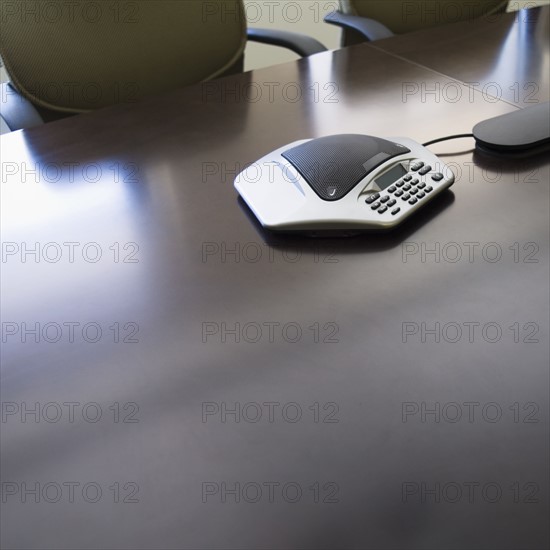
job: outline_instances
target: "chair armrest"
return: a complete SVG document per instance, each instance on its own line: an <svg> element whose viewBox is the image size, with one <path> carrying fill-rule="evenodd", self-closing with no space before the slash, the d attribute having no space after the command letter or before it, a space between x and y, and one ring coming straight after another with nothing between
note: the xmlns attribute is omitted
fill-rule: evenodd
<svg viewBox="0 0 550 550"><path fill-rule="evenodd" d="M358 32L368 41L373 41L394 36L394 33L383 24L375 20L359 16L343 14L337 11L328 14L324 19L326 23L338 26L344 29L350 29Z"/></svg>
<svg viewBox="0 0 550 550"><path fill-rule="evenodd" d="M0 84L0 117L4 120L3 129L4 133L7 125L10 131L14 131L43 124L43 119L35 108L33 104L25 98L8 82Z"/></svg>
<svg viewBox="0 0 550 550"><path fill-rule="evenodd" d="M247 36L250 41L283 47L291 50L303 57L327 51L327 48L317 40L306 35L285 31L273 29L253 28L247 28Z"/></svg>

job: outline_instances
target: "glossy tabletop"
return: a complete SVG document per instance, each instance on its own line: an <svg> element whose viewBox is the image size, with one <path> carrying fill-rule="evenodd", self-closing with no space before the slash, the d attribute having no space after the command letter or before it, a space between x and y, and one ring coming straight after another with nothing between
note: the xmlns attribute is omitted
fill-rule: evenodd
<svg viewBox="0 0 550 550"><path fill-rule="evenodd" d="M342 239L312 239L267 234L258 227L232 187L235 173L270 151L296 139L346 132L409 137L421 142L444 135L467 132L480 120L515 110L518 106L471 90L456 77L368 45L361 45L119 106L2 137L2 285L1 460L2 488L1 541L2 548L138 549L525 549L548 547L548 442L549 166L546 158L494 159L473 152L471 140L452 141L431 147L456 171L456 185L393 233ZM410 83L432 86L437 82L462 91L458 101L406 92ZM549 67L540 42L526 39L511 56L538 59L537 75ZM473 74L484 74L488 54L452 53ZM496 47L484 35L472 35L481 53ZM548 89L541 86L540 100L548 100Z"/></svg>
<svg viewBox="0 0 550 550"><path fill-rule="evenodd" d="M524 107L547 100L550 90L550 72L547 67L550 54L549 32L550 20L550 6L523 10L500 15L491 15L450 25L446 24L376 42L374 46L466 83L471 93L478 92L489 98L500 99ZM443 82L433 87L434 91L441 87L441 95L451 102L456 95L452 87ZM435 93L420 82L417 88L427 94ZM448 8L448 17L452 18L453 10ZM407 90L412 93L417 89L414 85ZM443 20L446 12L442 11L440 16Z"/></svg>

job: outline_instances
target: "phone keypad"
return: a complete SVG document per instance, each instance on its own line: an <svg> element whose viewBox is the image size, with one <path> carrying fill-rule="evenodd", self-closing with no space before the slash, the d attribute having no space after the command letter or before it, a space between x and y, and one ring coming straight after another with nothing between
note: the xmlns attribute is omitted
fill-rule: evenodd
<svg viewBox="0 0 550 550"><path fill-rule="evenodd" d="M406 204L415 205L433 191L433 187L428 185L425 181L421 181L417 176L425 176L433 170L431 166L421 161L417 160L410 164L410 169L413 173L407 174L394 183L384 191L371 194L364 200L372 209L382 215L397 204L397 198L400 198ZM438 182L444 179L444 175L438 172L431 174L431 178L434 182ZM396 216L402 209L398 206L391 210L391 215Z"/></svg>

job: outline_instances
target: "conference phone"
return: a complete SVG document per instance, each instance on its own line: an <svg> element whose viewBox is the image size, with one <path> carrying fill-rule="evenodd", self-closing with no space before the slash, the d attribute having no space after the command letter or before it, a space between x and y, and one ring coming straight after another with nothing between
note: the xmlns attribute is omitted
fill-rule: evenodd
<svg viewBox="0 0 550 550"><path fill-rule="evenodd" d="M398 226L455 182L453 172L436 155L412 139L401 137L384 139L379 137L357 134L342 134L297 141L273 151L242 171L235 179L235 187L263 226L271 230L284 231L363 230L387 230Z"/></svg>

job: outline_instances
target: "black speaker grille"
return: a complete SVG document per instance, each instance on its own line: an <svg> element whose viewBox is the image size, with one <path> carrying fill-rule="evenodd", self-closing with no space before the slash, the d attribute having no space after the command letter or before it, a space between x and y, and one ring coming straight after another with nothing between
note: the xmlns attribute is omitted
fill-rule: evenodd
<svg viewBox="0 0 550 550"><path fill-rule="evenodd" d="M374 136L351 134L344 134L318 138L292 148L281 154L294 166L321 199L329 201L339 200L348 193L370 172L382 163L395 156L411 151L406 147Z"/></svg>

